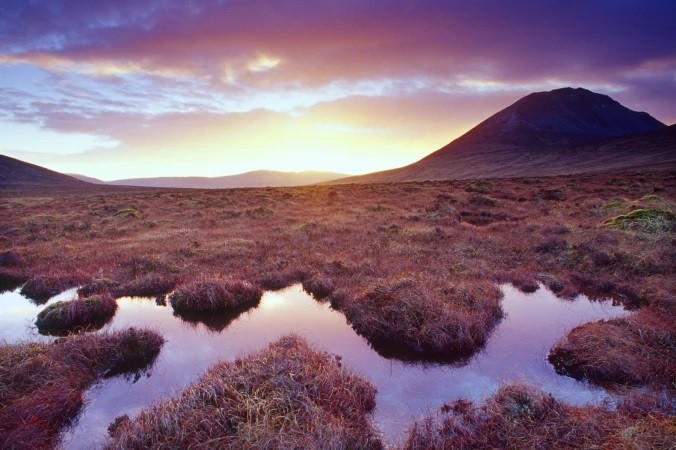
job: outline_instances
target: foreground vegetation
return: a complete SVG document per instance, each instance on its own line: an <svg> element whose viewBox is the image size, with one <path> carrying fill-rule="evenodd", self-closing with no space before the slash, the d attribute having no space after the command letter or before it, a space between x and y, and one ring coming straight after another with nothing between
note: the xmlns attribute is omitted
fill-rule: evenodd
<svg viewBox="0 0 676 450"><path fill-rule="evenodd" d="M177 289L171 301L176 312L220 332L234 317L227 314L200 316L199 311L238 309L252 305L262 289L278 289L298 282L318 300L330 302L383 356L416 360L441 359L461 362L482 347L503 315L497 284L509 281L525 292L535 291L541 282L562 297L573 299L579 292L598 300L610 298L637 312L625 318L583 325L569 332L551 351L550 359L560 373L585 379L623 393L632 386L674 399L676 285L674 281L676 215L676 174L670 172L613 174L540 178L225 190L221 191L160 189L50 193L47 198L24 192L0 192L0 209L5 219L0 225L0 289L16 287L28 279L23 291L38 303L69 287L80 286L80 296L164 295ZM646 435L637 439L662 439L670 428L658 428L659 437L650 437L645 420L665 414L658 406L641 408L631 414L599 408L586 410L562 405L529 390L533 405L549 405L561 414L523 422L523 430L544 423L553 434L522 441L524 446L556 445L573 446L559 435L564 429L577 430L577 420L603 421L609 428L578 431L588 445L632 446L621 436ZM465 419L483 430L511 436L495 425L499 418L483 406L472 408ZM438 427L419 422L408 444L414 447L422 442L451 442ZM486 404L496 408L510 398L504 391ZM469 440L469 449L504 441ZM123 423L113 443L128 437L122 430L138 421Z"/></svg>
<svg viewBox="0 0 676 450"><path fill-rule="evenodd" d="M620 405L616 411L601 407L587 406L581 407L567 405L534 388L522 385L507 385L479 406L463 399L443 406L439 413L419 420L412 426L405 448L409 450L478 449L518 448L537 449L588 449L592 448L613 449L669 449L676 441L676 424L673 417L658 405L648 405L650 413L642 410L647 404L645 399Z"/></svg>
<svg viewBox="0 0 676 450"><path fill-rule="evenodd" d="M370 421L369 414L375 407L375 388L366 380L343 368L334 356L314 349L298 336L286 336L261 351L243 359L218 364L212 368L197 382L175 397L154 406L132 419L125 417L120 418L110 427L111 439L105 446L110 449L231 448L305 448L309 449L380 448L380 441Z"/></svg>
<svg viewBox="0 0 676 450"><path fill-rule="evenodd" d="M164 342L163 338L155 332L136 329L106 334L88 334L57 339L53 344L25 343L0 345L0 449L34 449L51 448L56 444L59 432L74 419L82 407L84 391L100 378L142 370L153 362Z"/></svg>
<svg viewBox="0 0 676 450"><path fill-rule="evenodd" d="M109 294L105 294L65 301L59 301L48 306L37 315L36 326L41 334L54 335L66 335L73 332L98 330L112 319L117 309L117 304L114 298Z"/></svg>
<svg viewBox="0 0 676 450"><path fill-rule="evenodd" d="M512 282L525 291L533 291L541 281L565 298L582 293L598 298L611 297L633 308L653 308L654 314L669 317L673 312L674 287L672 271L676 257L672 243L674 216L674 174L667 172L647 174L625 174L539 178L224 190L220 191L151 189L53 194L49 197L37 197L29 193L0 193L0 209L6 219L0 226L0 251L12 254L0 262L0 285L29 278L24 290L34 298L42 298L72 286L85 284L83 295L163 295L180 286L223 277L261 289L277 289L300 281L317 299L327 299L347 316L354 327L382 349L394 346L412 350L417 360L443 353L469 354L481 347L502 315L494 286L502 282ZM133 208L136 214L117 214ZM397 308L409 312L391 314Z"/></svg>

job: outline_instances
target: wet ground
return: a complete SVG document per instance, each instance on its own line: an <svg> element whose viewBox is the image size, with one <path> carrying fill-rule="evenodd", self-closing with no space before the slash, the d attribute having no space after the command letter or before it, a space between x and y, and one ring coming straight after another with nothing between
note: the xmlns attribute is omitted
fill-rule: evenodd
<svg viewBox="0 0 676 450"><path fill-rule="evenodd" d="M105 439L108 424L118 415L134 413L152 403L171 395L195 380L216 361L233 359L263 347L280 336L293 332L300 334L320 348L342 356L344 364L365 376L378 388L377 408L373 419L389 442L399 441L412 420L446 402L461 398L479 400L493 393L501 383L512 381L529 382L570 403L598 402L607 396L605 391L557 374L545 358L550 347L571 328L583 323L627 314L623 309L608 302L595 302L581 296L574 300L559 299L543 288L532 294L524 294L510 286L503 286L505 317L492 334L486 346L463 365L408 363L384 358L374 351L365 339L357 335L347 323L343 315L331 309L329 305L315 301L297 285L281 291L265 293L258 307L241 315L229 323L191 323L175 316L170 306L158 304L154 299L118 298L119 308L113 320L102 330L121 329L131 326L149 327L160 332L167 341L150 373L136 380L121 377L105 380L87 393L87 403L77 423L64 437L64 447L69 449L92 448ZM25 339L52 340L37 334L33 324L37 315L46 305L37 306L17 292L0 294L0 338L10 343ZM48 302L73 298L75 291L71 290Z"/></svg>

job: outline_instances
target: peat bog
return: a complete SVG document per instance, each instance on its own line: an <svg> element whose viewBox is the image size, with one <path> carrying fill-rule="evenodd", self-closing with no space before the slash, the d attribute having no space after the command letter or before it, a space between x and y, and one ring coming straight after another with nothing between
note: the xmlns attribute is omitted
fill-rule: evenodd
<svg viewBox="0 0 676 450"><path fill-rule="evenodd" d="M445 404L440 414L448 416L415 426L407 445L499 445L509 433L498 424L526 413L523 430L561 419L544 429L553 432L542 437L544 445L575 446L559 439L565 423L584 424L598 415L610 428L579 431L589 445L617 442L631 446L633 441L614 441L626 429L642 430L648 420L668 424L673 410L674 315L676 250L674 245L674 173L656 172L534 178L224 190L220 191L152 189L61 192L31 200L29 192L0 193L0 253L0 285L9 290L28 280L21 290L36 303L53 304L52 295L80 285L81 295L152 296L154 300L118 299L116 315L103 331L137 320L161 334L168 341L157 362L158 371L168 354L179 360L190 354L170 351L174 326L206 334L215 358L206 357L193 373L167 368L185 378L171 386L178 389L194 381L214 362L259 350L283 335L248 334L249 346L224 350L222 338L258 318L271 292L250 312L235 308L234 314L211 324L194 315L188 323L174 316L164 297L171 292L198 293L204 280L221 280L259 292L301 283L322 304L310 303L340 319L340 328L369 352L368 360L385 361L391 376L417 369L414 389L395 381L392 398L369 366L349 363L349 350L336 349L347 367L367 377L378 389L373 420L389 436L401 438L415 418ZM461 397L478 400L498 388L496 383L470 372L467 384L447 382L457 391L438 391L422 405L396 407L405 413L393 432L382 425L381 414L392 399L415 398L431 386L436 372L460 375L491 351L516 315L509 297L517 293L507 282L524 292L564 304L582 293L592 301L609 299L625 308L617 319L598 321L616 314L594 314L564 325L539 348L536 358L555 383L542 382L543 390L573 404L590 399L584 392L617 394L623 408L560 405L526 388L507 387L481 405L452 403ZM138 403L133 385L113 378L91 391L91 409L114 383L126 383L128 392L114 401L125 411L171 395L158 383L154 396ZM528 368L514 363L510 381L529 381ZM658 436L645 442L663 442L673 436L673 427L656 427ZM559 371L585 380L583 390L572 377L557 375L547 360L549 349L556 346L550 357ZM530 317L520 329L538 328L537 308L525 308ZM339 428L361 423L361 415L350 422L326 409ZM499 351L516 360L521 347L510 344ZM145 322L151 308L163 317L155 326ZM309 337L309 343L334 353L332 346ZM571 384L582 398L561 396ZM541 414L540 404L562 412L558 415ZM378 357L364 338L369 339L389 360ZM300 402L290 406L289 416L298 418ZM612 355L622 356L622 370L613 365ZM130 305L146 305L126 319ZM81 417L82 429L88 429L88 412ZM300 314L286 318L292 325L300 320ZM90 435L102 436L98 422ZM136 385L161 376L161 370ZM45 306L32 305L35 316ZM36 341L47 342L52 338L33 336ZM538 441L524 441L525 446L538 446ZM499 285L508 293L501 300ZM244 304L255 305L255 295ZM135 214L117 214L132 209Z"/></svg>
<svg viewBox="0 0 676 450"><path fill-rule="evenodd" d="M351 328L343 314L313 299L299 285L275 292L266 292L257 307L231 321L226 329L214 329L209 320L202 322L187 321L167 304L160 304L151 298L121 298L117 300L119 308L112 322L104 328L104 332L143 327L161 331L166 341L149 377L110 379L85 394L86 405L75 426L66 433L65 442L67 448L88 448L105 440L108 425L118 417L126 414L132 416L139 408L147 406L190 384L215 363L222 360L228 361L261 349L282 336L294 333L315 344L317 348L339 355L344 366L366 377L377 390L373 421L388 442L400 442L412 421L446 402L464 398L480 401L504 383L528 381L561 399L576 404L589 402L597 403L607 396L605 392L586 383L558 375L546 360L548 350L567 330L591 320L627 316L628 312L608 301L591 301L583 296L573 300L560 299L544 287L533 294L525 294L509 285L501 287L505 294L502 301L505 317L493 332L485 347L471 357L452 362L437 363L409 362L384 357ZM1 305L13 304L0 314L30 301L13 292L0 297ZM32 330L27 326L22 332L2 337L10 341L28 338ZM35 312L27 308L22 317L15 315L12 320L29 323Z"/></svg>

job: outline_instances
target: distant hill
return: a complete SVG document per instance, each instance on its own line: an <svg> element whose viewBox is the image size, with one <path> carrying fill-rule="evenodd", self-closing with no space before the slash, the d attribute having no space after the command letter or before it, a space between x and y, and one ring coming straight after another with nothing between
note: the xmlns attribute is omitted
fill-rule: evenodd
<svg viewBox="0 0 676 450"><path fill-rule="evenodd" d="M673 126L668 127L645 112L632 111L606 95L599 94L580 88L564 88L551 91L530 94L492 116L449 144L415 163L401 168L341 179L333 183L361 183L430 180L554 175L591 172L676 168L676 137Z"/></svg>
<svg viewBox="0 0 676 450"><path fill-rule="evenodd" d="M28 188L32 189L51 188L78 188L87 187L88 184L73 177L3 155L0 155L0 189L24 189Z"/></svg>
<svg viewBox="0 0 676 450"><path fill-rule="evenodd" d="M347 175L341 173L317 171L289 172L260 170L235 175L218 177L170 177L140 178L117 180L107 182L82 175L72 175L80 180L100 184L149 187L180 188L199 188L216 189L250 187L275 187L304 185L318 183L345 177Z"/></svg>
<svg viewBox="0 0 676 450"><path fill-rule="evenodd" d="M90 177L83 175L71 173L67 173L66 175L70 176L79 180L94 184L106 184L106 182L102 180L92 177Z"/></svg>

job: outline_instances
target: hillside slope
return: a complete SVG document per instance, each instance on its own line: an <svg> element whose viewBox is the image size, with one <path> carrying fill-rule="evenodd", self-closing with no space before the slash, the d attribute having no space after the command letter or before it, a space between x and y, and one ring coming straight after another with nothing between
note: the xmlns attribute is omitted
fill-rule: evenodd
<svg viewBox="0 0 676 450"><path fill-rule="evenodd" d="M67 175L16 159L4 155L0 155L0 189L68 188L78 188L90 186L90 184Z"/></svg>
<svg viewBox="0 0 676 450"><path fill-rule="evenodd" d="M250 187L268 187L297 186L318 183L345 177L345 174L318 171L290 172L260 170L235 175L219 177L166 177L129 179L110 181L105 184L134 186L180 188L203 188L216 189Z"/></svg>
<svg viewBox="0 0 676 450"><path fill-rule="evenodd" d="M609 97L583 89L564 88L548 92L530 94L487 119L459 138L417 162L401 168L338 180L334 183L390 182L424 180L556 175L591 172L676 168L676 138L673 127L668 127L645 112L632 111Z"/></svg>

